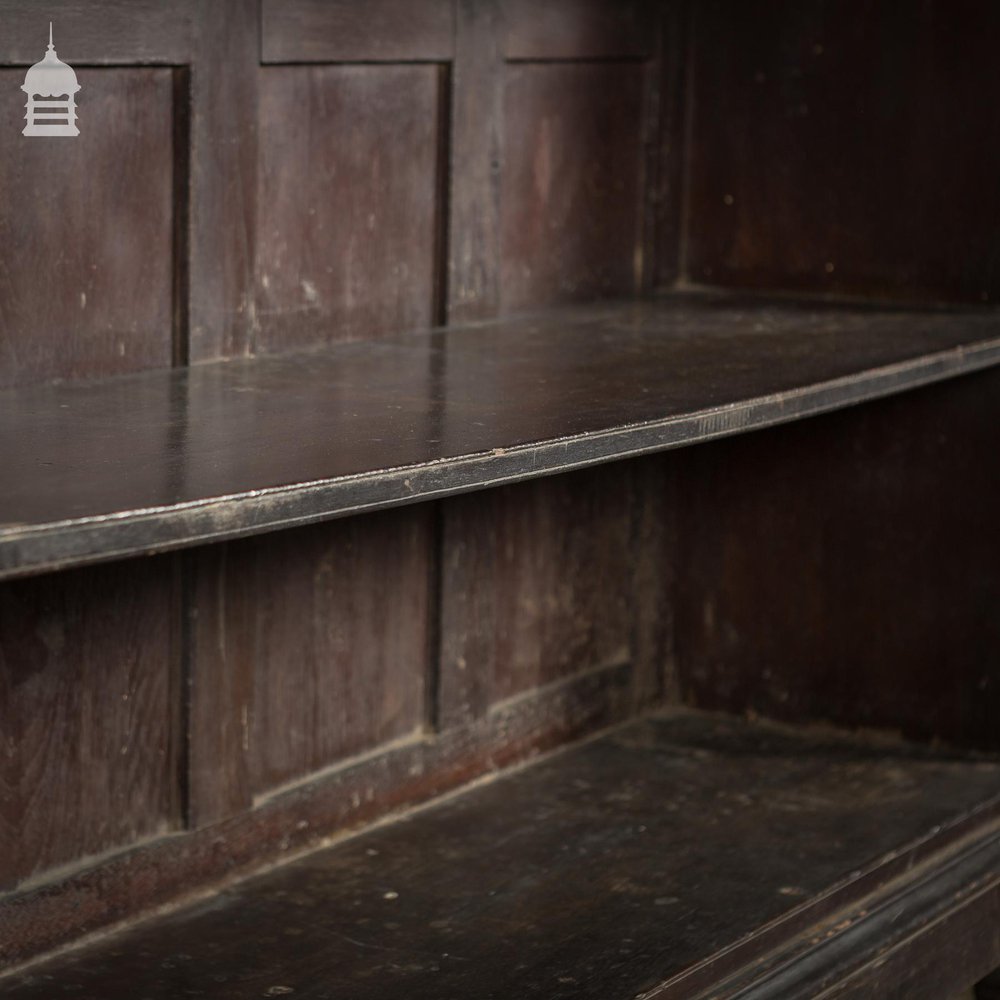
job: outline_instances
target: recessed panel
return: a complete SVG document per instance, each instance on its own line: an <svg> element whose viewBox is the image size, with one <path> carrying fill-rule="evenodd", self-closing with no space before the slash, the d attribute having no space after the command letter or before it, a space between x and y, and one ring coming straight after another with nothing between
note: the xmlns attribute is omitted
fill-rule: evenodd
<svg viewBox="0 0 1000 1000"><path fill-rule="evenodd" d="M179 818L179 691L172 672L171 560L162 558L41 577L0 585L0 888L8 888L49 868L126 845L175 827Z"/></svg>
<svg viewBox="0 0 1000 1000"><path fill-rule="evenodd" d="M0 70L0 193L0 386L63 378L90 377L169 365L172 357L173 217L173 73L166 69L79 69L80 90L77 96L79 137L23 136L26 95L20 90L25 70ZM44 52L44 37L39 40L39 58Z"/></svg>
<svg viewBox="0 0 1000 1000"><path fill-rule="evenodd" d="M254 695L246 730L252 790L261 792L320 769L346 757L414 732L422 724L428 645L428 559L431 518L428 510L410 509L272 535L232 547L225 585L228 595L227 641L253 659Z"/></svg>
<svg viewBox="0 0 1000 1000"><path fill-rule="evenodd" d="M641 136L643 67L634 63L603 64L514 64L507 66L504 117L504 158L501 190L502 306L505 311L569 301L627 294L636 289L641 268L640 245Z"/></svg>
<svg viewBox="0 0 1000 1000"><path fill-rule="evenodd" d="M697 5L688 201L687 250L688 278L698 283L794 289L890 298L994 302L1000 294L1000 254L996 228L1000 217L1000 103L996 99L996 54L1000 28L1000 4L965 5L933 0L918 5L795 3L760 5L716 2Z"/></svg>
<svg viewBox="0 0 1000 1000"><path fill-rule="evenodd" d="M259 215L259 349L269 351L341 340L366 338L431 325L437 305L439 127L443 70L433 65L383 66L272 67L262 71L260 136L262 163Z"/></svg>
<svg viewBox="0 0 1000 1000"><path fill-rule="evenodd" d="M686 697L705 708L890 730L919 741L939 740L995 752L1000 748L1000 613L1000 537L996 523L1000 486L996 455L1000 369L995 368L806 421L672 453L678 468L679 545L676 607L681 684Z"/></svg>
<svg viewBox="0 0 1000 1000"><path fill-rule="evenodd" d="M447 726L484 713L489 706L512 696L596 668L621 664L630 660L632 595L631 508L631 469L607 468L556 477L543 482L504 487L451 500L445 505L445 557L443 582L441 696L443 720Z"/></svg>

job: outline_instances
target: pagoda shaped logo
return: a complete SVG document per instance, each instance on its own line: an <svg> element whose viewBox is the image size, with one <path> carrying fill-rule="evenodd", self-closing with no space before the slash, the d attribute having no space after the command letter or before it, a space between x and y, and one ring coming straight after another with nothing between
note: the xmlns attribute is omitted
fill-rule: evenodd
<svg viewBox="0 0 1000 1000"><path fill-rule="evenodd" d="M75 96L81 88L73 69L58 58L52 41L52 25L50 21L47 52L42 60L28 69L22 89L27 94L26 115L26 124L22 134L28 136L78 136Z"/></svg>

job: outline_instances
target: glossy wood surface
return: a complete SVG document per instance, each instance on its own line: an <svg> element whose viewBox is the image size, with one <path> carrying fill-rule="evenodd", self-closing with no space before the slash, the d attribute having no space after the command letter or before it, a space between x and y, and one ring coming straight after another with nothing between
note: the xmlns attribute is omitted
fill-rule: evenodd
<svg viewBox="0 0 1000 1000"><path fill-rule="evenodd" d="M684 297L572 311L265 360L239 361L86 384L52 385L0 393L0 456L7 474L0 490L0 568L5 575L215 539L488 486L725 435L847 405L995 363L1000 356L996 322L990 313L903 312L863 307Z"/></svg>
<svg viewBox="0 0 1000 1000"><path fill-rule="evenodd" d="M864 964L885 918L901 933L927 931L926 889L948 886L983 897L1000 887L1000 851L995 836L1000 764L946 757L891 741L867 744L830 731L809 732L676 711L644 720L399 821L224 891L211 899L0 983L4 1000L27 1000L72 992L80 996L166 998L203 993L222 1000L288 995L313 1000L378 997L599 998L736 996L717 985L733 976L755 997L802 997L827 985L821 962L842 947L854 949L846 962L869 988L873 971ZM969 975L995 956L987 934L969 944ZM928 879L919 864L948 850L952 858ZM924 1000L942 996L904 976L910 996ZM775 975L785 991L767 986Z"/></svg>

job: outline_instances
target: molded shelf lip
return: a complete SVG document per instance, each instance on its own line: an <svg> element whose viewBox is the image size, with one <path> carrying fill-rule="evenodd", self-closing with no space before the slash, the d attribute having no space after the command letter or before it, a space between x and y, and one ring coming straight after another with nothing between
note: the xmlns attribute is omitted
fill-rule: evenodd
<svg viewBox="0 0 1000 1000"><path fill-rule="evenodd" d="M992 311L893 308L818 300L687 293L652 299L571 308L308 352L229 361L82 383L55 384L0 391L0 544L0 579L228 539L447 496L702 442L804 418L1000 364L1000 321Z"/></svg>
<svg viewBox="0 0 1000 1000"><path fill-rule="evenodd" d="M263 996L277 986L304 1000L509 996L683 1000L723 996L762 1000L807 1000L849 980L859 995L887 976L883 962L894 963L900 985L921 974L911 961L948 923L971 919L1000 892L1000 759L812 728L669 708L630 722L256 876L231 883L212 896L0 977L0 999L41 1000L66 991L91 996L171 1000L193 984L209 983L218 1000ZM975 962L991 959L992 940L971 941Z"/></svg>

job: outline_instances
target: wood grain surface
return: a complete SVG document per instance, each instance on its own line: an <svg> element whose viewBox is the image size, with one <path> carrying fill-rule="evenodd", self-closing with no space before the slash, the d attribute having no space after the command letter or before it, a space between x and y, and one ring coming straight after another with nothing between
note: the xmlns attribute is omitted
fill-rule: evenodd
<svg viewBox="0 0 1000 1000"><path fill-rule="evenodd" d="M79 134L72 142L57 143L20 136L24 115L23 70L0 69L0 118L14 134L0 149L0 187L6 194L0 207L0 244L5 248L0 264L0 387L58 378L86 378L170 365L173 354L173 124L173 79L169 69L80 69Z"/></svg>
<svg viewBox="0 0 1000 1000"><path fill-rule="evenodd" d="M264 63L299 63L447 61L453 56L455 7L453 0L366 0L362 5L350 0L263 0L261 7Z"/></svg>
<svg viewBox="0 0 1000 1000"><path fill-rule="evenodd" d="M1000 786L998 763L945 757L900 743L852 741L832 731L799 731L675 712L636 723L460 796L231 888L201 903L0 983L4 1000L50 997L54 987L90 996L168 998L203 988L221 1000L290 995L316 1000L379 998L398 993L411 997L677 998L716 995L720 980L743 971L765 987L752 996L815 997L807 988L829 985L818 965L841 946L852 948L840 968L860 967L851 997L885 982L868 958L880 938L866 927L891 918L899 935L935 933L922 892L934 888L950 918L986 913L977 905L1000 899L1000 848L989 832ZM1000 942L989 928L965 940L968 965L947 964L927 981L903 973L909 997L936 1000L1000 954ZM767 992L767 977L804 968L805 989ZM981 839L928 870L920 867L979 830Z"/></svg>
<svg viewBox="0 0 1000 1000"><path fill-rule="evenodd" d="M504 161L501 188L501 304L504 312L635 292L641 282L641 224L643 176L642 140L644 68L629 62L590 64L513 64L506 68L504 106Z"/></svg>
<svg viewBox="0 0 1000 1000"><path fill-rule="evenodd" d="M176 828L180 820L179 766L181 750L179 676L176 669L171 556L139 563L127 563L0 585L0 821L0 889L8 890L51 867L68 864L85 855L95 856Z"/></svg>
<svg viewBox="0 0 1000 1000"><path fill-rule="evenodd" d="M194 20L190 53L181 79L185 113L176 142L182 184L175 186L175 213L182 222L175 248L176 287L175 306L180 342L176 357L180 364L250 353L256 328L257 180L259 165L259 115L258 98L260 37L258 0L193 0Z"/></svg>
<svg viewBox="0 0 1000 1000"><path fill-rule="evenodd" d="M204 772L197 776L204 797L195 799L191 822L204 824L181 835L167 835L92 860L4 898L0 911L0 959L6 968L89 932L98 931L188 894L258 870L294 853L321 845L332 834L358 828L397 810L414 805L628 718L634 710L630 672L621 667L580 675L494 706L484 717L443 732L427 731L351 759L259 799L252 810L233 798L232 770L207 779ZM209 690L218 700L195 695L192 725L209 718L216 707L229 713L239 703L241 678L234 678L228 690L216 685ZM212 749L232 747L233 729L214 745L205 739L212 731L203 729L199 763L206 772L232 767L231 761L211 757ZM219 807L205 798L217 790L227 797ZM241 716L236 713L235 743L242 745ZM218 728L229 724L221 714L213 722ZM232 814L224 818L224 805Z"/></svg>
<svg viewBox="0 0 1000 1000"><path fill-rule="evenodd" d="M632 585L632 469L619 465L460 497L445 504L442 573L440 715L442 725L453 725L486 712L492 704L575 673L631 662Z"/></svg>
<svg viewBox="0 0 1000 1000"><path fill-rule="evenodd" d="M263 71L261 88L262 158L259 202L258 351L270 352L428 327L438 318L443 262L438 242L440 131L446 127L439 110L446 78L437 66L270 67Z"/></svg>
<svg viewBox="0 0 1000 1000"><path fill-rule="evenodd" d="M684 453L681 473L677 608L682 689L692 702L709 707L756 711L783 718L895 729L913 738L1000 750L1000 685L997 673L1000 537L995 520L1000 498L997 420L991 415L1000 391L1000 376L995 369L922 391Z"/></svg>
<svg viewBox="0 0 1000 1000"><path fill-rule="evenodd" d="M255 636L255 702L250 729L253 788L261 792L419 730L424 722L424 694L428 646L428 530L433 511L425 507L307 528L291 535L271 535L250 544L256 548L252 630Z"/></svg>
<svg viewBox="0 0 1000 1000"><path fill-rule="evenodd" d="M0 0L0 191L0 576L37 575L0 585L0 962L19 961L583 735L667 697L740 712L895 729L923 740L998 750L996 474L997 323L993 312L709 295L601 305L480 324L501 315L690 283L991 305L997 286L997 10L985 0L894 9L866 2L566 0L51 0ZM0 996L171 996L463 996L687 996L701 988L791 1000L822 995L939 1000L1000 961L996 844L955 846L996 790L996 764L678 715L582 749L225 895L200 910L140 928L127 955L114 942L0 987ZM22 139L23 70L42 55L47 18L82 83L79 139L59 145ZM818 919L831 933L821 949L800 935Z"/></svg>
<svg viewBox="0 0 1000 1000"><path fill-rule="evenodd" d="M1000 350L990 312L893 311L856 305L683 295L641 303L598 306L434 333L337 346L329 351L208 365L87 385L43 386L0 392L0 458L9 474L0 484L0 570L10 574L254 532L564 471L801 418L994 364Z"/></svg>

